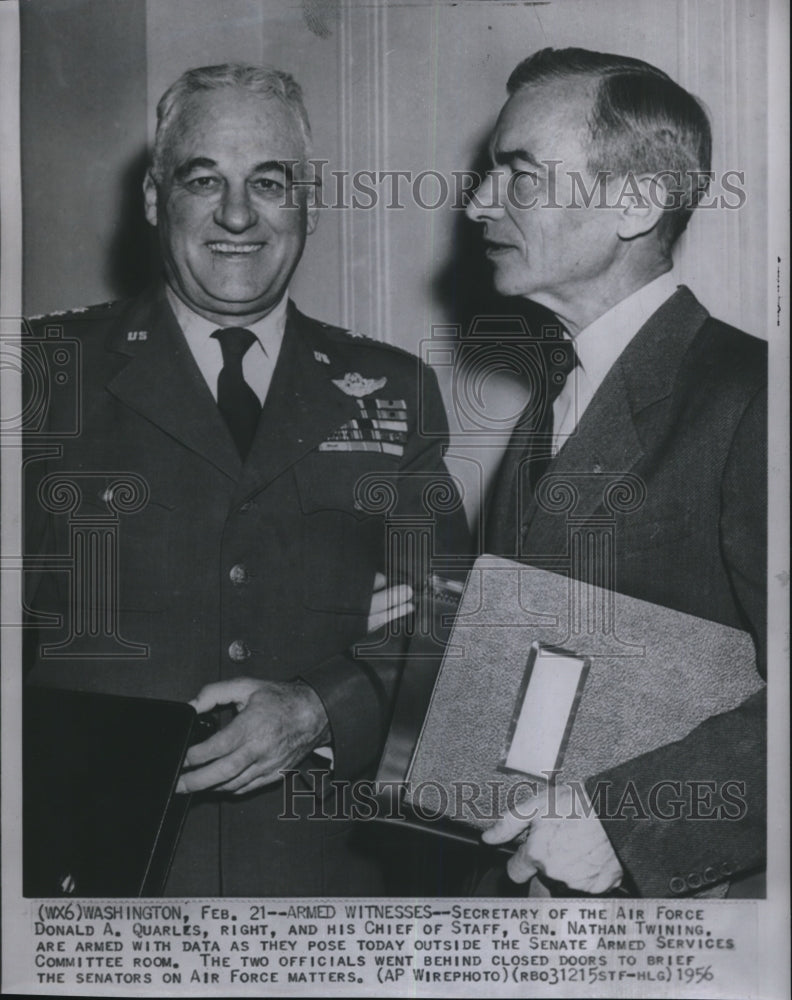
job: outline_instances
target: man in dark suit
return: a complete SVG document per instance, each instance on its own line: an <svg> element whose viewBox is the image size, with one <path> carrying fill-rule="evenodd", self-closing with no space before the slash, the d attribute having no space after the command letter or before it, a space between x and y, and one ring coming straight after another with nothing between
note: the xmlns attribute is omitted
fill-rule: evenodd
<svg viewBox="0 0 792 1000"><path fill-rule="evenodd" d="M500 114L491 143L492 168L467 210L481 225L498 292L529 298L557 314L569 341L557 349L547 384L539 384L506 452L488 502L485 550L529 562L565 558L571 574L629 595L751 632L756 646L758 669L763 673L766 630L766 352L764 343L712 318L689 290L672 278L672 249L708 185L711 143L710 125L700 104L665 74L641 61L577 49L542 50L518 65L508 81L509 98ZM507 864L512 879L523 883L538 871L578 891L601 893L621 886L643 895L667 896L707 890L763 863L765 848L765 712L763 691L733 711L710 718L688 736L585 782L594 813L573 816L574 794L560 786L552 810L540 795L528 837ZM575 555L567 549L570 507L577 528L595 530L603 514L615 518L615 551ZM488 843L508 842L530 824L517 815L504 817L483 836ZM636 504L610 504L607 485L628 472L637 486ZM657 788L674 789L681 805L654 813L645 806ZM628 790L634 806L613 817L594 796L605 789L612 807ZM728 809L724 789L738 790L739 807ZM559 485L570 491L570 503L557 503Z"/></svg>
<svg viewBox="0 0 792 1000"><path fill-rule="evenodd" d="M356 844L342 785L376 763L398 677L398 635L370 636L367 660L353 646L366 637L375 578L402 585L394 600L404 611L425 570L409 557L404 519L431 532L436 551L464 549L466 529L461 503L442 461L444 410L431 373L419 424L419 362L405 352L308 318L288 300L288 285L317 219L308 199L309 125L298 85L285 72L235 65L191 70L177 81L160 100L153 161L145 182L146 219L160 231L166 281L137 299L45 320L40 328L76 345L81 355L80 431L53 450L29 448L27 464L28 552L71 557L68 572L43 574L30 607L34 615L61 615L63 628L42 629L29 647L31 683L168 699L192 700L200 713L230 705L237 711L215 735L190 750L179 791L196 793L166 890L172 895L378 894L384 890L372 845ZM46 435L68 425L72 413L56 392L50 402ZM321 768L340 784L320 799L309 768ZM442 511L431 509L437 486L445 492ZM94 546L104 523L102 557L94 561ZM432 425L442 436L423 437L418 428ZM282 770L301 770L284 788Z"/></svg>

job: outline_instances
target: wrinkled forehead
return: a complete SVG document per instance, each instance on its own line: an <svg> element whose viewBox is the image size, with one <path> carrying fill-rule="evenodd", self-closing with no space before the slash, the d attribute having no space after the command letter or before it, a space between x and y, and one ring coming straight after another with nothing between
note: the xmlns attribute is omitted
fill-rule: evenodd
<svg viewBox="0 0 792 1000"><path fill-rule="evenodd" d="M557 79L548 79L521 87L506 102L500 112L491 139L490 150L493 155L520 149L529 150L535 157L554 157L554 152L579 150L588 146L590 139L589 123L596 91L596 80L577 76Z"/></svg>
<svg viewBox="0 0 792 1000"><path fill-rule="evenodd" d="M305 138L296 112L276 96L260 94L238 88L228 87L197 92L186 97L168 130L167 151L171 166L188 157L200 156L220 162L230 163L250 158L303 160L306 152Z"/></svg>

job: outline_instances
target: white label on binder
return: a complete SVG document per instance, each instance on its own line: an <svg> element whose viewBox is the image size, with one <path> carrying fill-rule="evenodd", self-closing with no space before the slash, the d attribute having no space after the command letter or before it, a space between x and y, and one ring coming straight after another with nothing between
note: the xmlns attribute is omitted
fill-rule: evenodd
<svg viewBox="0 0 792 1000"><path fill-rule="evenodd" d="M565 653L557 653L538 646L521 706L515 722L510 746L504 763L507 768L537 776L543 776L559 767L586 664L584 659Z"/></svg>

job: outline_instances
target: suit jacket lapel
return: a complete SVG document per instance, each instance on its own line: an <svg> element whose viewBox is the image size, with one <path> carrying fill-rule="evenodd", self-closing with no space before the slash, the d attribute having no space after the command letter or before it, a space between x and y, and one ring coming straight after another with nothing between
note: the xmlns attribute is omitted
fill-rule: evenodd
<svg viewBox="0 0 792 1000"><path fill-rule="evenodd" d="M546 509L532 497L526 520L529 526L532 551L553 552L566 542L567 512L577 519L591 515L602 503L603 478L599 473L630 472L645 454L635 428L623 372L617 367L610 372L587 409L574 435L567 441L547 472L569 482L576 497L573 509L560 514Z"/></svg>
<svg viewBox="0 0 792 1000"><path fill-rule="evenodd" d="M247 497L264 488L328 437L332 431L355 417L358 409L356 400L339 389L331 380L339 376L335 368L318 360L314 352L326 355L328 349L318 324L304 316L290 303L282 346L254 441L242 474L238 495Z"/></svg>
<svg viewBox="0 0 792 1000"><path fill-rule="evenodd" d="M160 428L185 447L198 454L232 479L238 479L242 466L231 437L164 295L162 288L125 317L123 324L111 332L107 348L130 359L107 384L107 389L123 403ZM140 331L145 332L145 339L140 339ZM133 331L136 339L130 340Z"/></svg>
<svg viewBox="0 0 792 1000"><path fill-rule="evenodd" d="M671 409L668 405L682 360L708 314L685 285L681 287L646 321L608 373L585 412L574 434L561 449L549 470L550 474L569 478L578 497L572 515L584 520L603 506L603 489L612 477L631 472L638 474L651 461L658 442L664 438ZM532 500L523 524L527 529L527 552L548 553L565 546L567 517L546 510Z"/></svg>

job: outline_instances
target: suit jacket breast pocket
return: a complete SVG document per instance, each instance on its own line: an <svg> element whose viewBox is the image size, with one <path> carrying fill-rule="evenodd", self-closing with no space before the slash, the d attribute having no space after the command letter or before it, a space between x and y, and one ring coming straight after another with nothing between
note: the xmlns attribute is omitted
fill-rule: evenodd
<svg viewBox="0 0 792 1000"><path fill-rule="evenodd" d="M330 452L313 454L293 468L299 501L302 562L303 594L306 608L342 614L368 615L374 578L377 571L385 571L385 541L387 501L383 499L381 512L372 497L377 494L377 483L381 478L383 491L393 481L398 464L374 455Z"/></svg>

